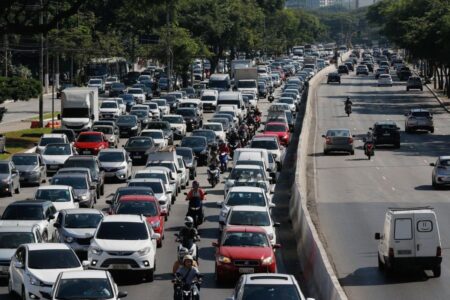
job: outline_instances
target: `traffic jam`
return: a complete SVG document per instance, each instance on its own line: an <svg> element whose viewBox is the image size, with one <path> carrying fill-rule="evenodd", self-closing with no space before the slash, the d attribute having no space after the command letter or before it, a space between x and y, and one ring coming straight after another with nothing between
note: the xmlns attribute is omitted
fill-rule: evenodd
<svg viewBox="0 0 450 300"><path fill-rule="evenodd" d="M270 212L276 206L272 201L276 185L296 123L297 113L307 90L308 82L316 73L329 64L334 52L321 46L297 47L291 56L263 61L239 59L224 63L223 73L213 73L203 80L194 81L189 88L178 88L176 76L168 79L164 69L151 65L139 72L131 72L124 78L109 76L91 78L85 87L67 86L59 92L61 104L61 126L42 136L33 153L15 153L10 160L0 161L1 191L15 200L4 209L0 222L0 274L7 279L9 293L23 299L122 299L128 295L116 285L117 278L125 273L149 284L158 284L155 275L156 267L172 273L173 299L200 299L203 276L201 263L200 230L205 222L211 222L205 208L210 194L221 195L215 206L218 232L214 246L214 278L217 285L237 285L230 299L271 299L285 295L284 299L306 299L293 275L278 273L276 253L282 250L277 238L278 224ZM158 264L158 257L165 248L166 239L176 239L178 244L173 266ZM204 69L210 62L198 59L193 66ZM177 232L166 231L169 222L179 225ZM20 198L25 190L33 190L34 198ZM184 215L173 214L175 207L186 207Z"/></svg>

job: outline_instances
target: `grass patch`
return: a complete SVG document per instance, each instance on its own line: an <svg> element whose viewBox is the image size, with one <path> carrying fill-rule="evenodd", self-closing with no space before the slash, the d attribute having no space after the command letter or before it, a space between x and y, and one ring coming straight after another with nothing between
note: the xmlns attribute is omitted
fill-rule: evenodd
<svg viewBox="0 0 450 300"><path fill-rule="evenodd" d="M8 159L12 154L16 153L23 152L33 147L35 143L37 143L42 135L46 133L50 133L52 129L50 128L35 128L31 129L27 129L18 131L7 132L3 134L6 136L6 147L7 153L0 154L0 160Z"/></svg>
<svg viewBox="0 0 450 300"><path fill-rule="evenodd" d="M51 119L52 117L52 113L50 112L46 113L43 114L43 118L44 120L47 119ZM34 116L36 117L33 117L27 120L35 121L33 120L39 120L39 116ZM55 110L54 115L54 119L57 120L57 115L61 113L60 112L56 112Z"/></svg>

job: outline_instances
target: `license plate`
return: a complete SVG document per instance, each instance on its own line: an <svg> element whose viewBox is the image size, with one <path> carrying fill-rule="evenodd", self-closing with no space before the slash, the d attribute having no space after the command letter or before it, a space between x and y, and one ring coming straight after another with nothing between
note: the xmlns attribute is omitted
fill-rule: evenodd
<svg viewBox="0 0 450 300"><path fill-rule="evenodd" d="M409 255L413 252L410 250L399 250L396 252L400 255Z"/></svg>
<svg viewBox="0 0 450 300"><path fill-rule="evenodd" d="M90 154L90 151L84 151L81 153L86 154Z"/></svg>
<svg viewBox="0 0 450 300"><path fill-rule="evenodd" d="M247 274L250 273L254 273L254 268L239 268L239 273Z"/></svg>
<svg viewBox="0 0 450 300"><path fill-rule="evenodd" d="M128 269L128 265L118 264L114 264L116 265L111 265L111 268L114 269L120 269L118 270Z"/></svg>
<svg viewBox="0 0 450 300"><path fill-rule="evenodd" d="M50 165L49 168L52 169L56 169L59 167L56 165Z"/></svg>
<svg viewBox="0 0 450 300"><path fill-rule="evenodd" d="M390 134L388 133L384 133L383 136L390 136Z"/></svg>
<svg viewBox="0 0 450 300"><path fill-rule="evenodd" d="M143 157L139 155L135 155L134 158L139 159L141 159Z"/></svg>

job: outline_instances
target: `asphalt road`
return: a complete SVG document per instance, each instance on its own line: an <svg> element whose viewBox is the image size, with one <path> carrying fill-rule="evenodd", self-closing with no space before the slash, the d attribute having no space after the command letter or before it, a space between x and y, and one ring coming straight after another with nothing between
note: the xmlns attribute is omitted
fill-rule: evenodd
<svg viewBox="0 0 450 300"><path fill-rule="evenodd" d="M378 87L373 75L366 77L357 77L354 72L348 76L342 76L342 85L328 85L322 82L315 100L316 126L312 126L309 154L309 194L316 202L319 221L319 228L341 284L350 299L450 299L450 263L448 250L450 246L450 206L448 190L433 190L431 186L431 171L430 162L434 162L438 155L447 155L450 147L450 117L427 90L406 92L405 83L399 83L394 75L394 87ZM409 207L426 205L434 207L437 214L442 237L443 253L442 274L440 278L431 278L424 272L411 272L403 273L388 279L377 268L377 243L374 239L374 233L382 231L385 213L388 207ZM377 148L373 159L369 161L363 154L361 138L375 122L383 120L394 120L401 129L401 149ZM328 128L349 128L357 138L354 156L340 154L323 156L323 135ZM404 113L413 108L426 108L434 112L435 134L420 133L408 134L404 132ZM347 96L351 98L353 105L353 114L348 118L344 113L344 101Z"/></svg>
<svg viewBox="0 0 450 300"><path fill-rule="evenodd" d="M165 238L162 248L157 249L157 268L154 282L148 283L137 281L128 274L118 274L115 278L121 289L129 293L127 299L172 299L173 293L171 281L172 277L171 270L176 257L176 244L174 234L182 227L187 208L187 204L184 196L181 192L172 208L172 210L165 228ZM206 173L206 167L198 167L197 172L197 179L202 187L208 192L205 211L206 221L198 228L201 239L199 243L199 262L200 270L205 276L201 291L201 299L224 299L231 295L234 283L227 286L217 286L214 280L214 258L215 248L210 244L218 239L218 217L219 209L216 202L223 199L223 181L212 190L207 182ZM281 203L280 208L274 209L275 220L283 223L277 234L284 248L276 253L279 272L295 273L299 269L295 257L295 244L292 240L286 212L288 200L285 189L280 192L278 188L274 196L274 203ZM36 187L23 187L19 195L0 199L0 213L10 203L14 201L33 197ZM106 183L105 188L105 195L99 199L96 208L105 209L109 206L104 202L110 198L117 188L126 184L114 183ZM291 186L287 186L293 173L291 168L287 167L282 173L279 179L279 184L289 191ZM7 284L4 280L0 285L0 300L11 299L7 293ZM266 99L260 99L258 106L264 115L270 104ZM296 144L289 148L288 153L295 153ZM211 114L204 114L204 119L210 118ZM136 171L143 168L137 166L132 169ZM122 139L120 144L124 144L126 140Z"/></svg>

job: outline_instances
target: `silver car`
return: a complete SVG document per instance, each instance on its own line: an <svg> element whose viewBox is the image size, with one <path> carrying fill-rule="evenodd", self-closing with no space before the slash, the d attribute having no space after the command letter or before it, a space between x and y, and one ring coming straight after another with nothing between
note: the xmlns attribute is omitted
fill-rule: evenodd
<svg viewBox="0 0 450 300"><path fill-rule="evenodd" d="M412 132L418 130L424 130L428 131L431 133L435 132L434 131L434 126L433 117L431 113L427 110L425 109L411 109L411 111L410 112L405 114L407 118L405 122L405 131L408 132Z"/></svg>
<svg viewBox="0 0 450 300"><path fill-rule="evenodd" d="M435 188L450 184L450 156L439 156L435 163L429 163L431 164L429 165L434 167L432 173L432 186Z"/></svg>
<svg viewBox="0 0 450 300"><path fill-rule="evenodd" d="M132 161L127 152L123 149L103 149L99 152L98 157L100 164L102 170L104 170L106 178L117 179L123 181L125 181L131 177L132 173Z"/></svg>
<svg viewBox="0 0 450 300"><path fill-rule="evenodd" d="M345 129L341 128L342 129L329 129L326 134L321 136L325 139L324 142L324 156L333 151L340 152L348 152L349 154L354 155L354 142L353 137L349 129Z"/></svg>
<svg viewBox="0 0 450 300"><path fill-rule="evenodd" d="M41 185L39 184L46 181L46 166L40 154L34 153L17 153L12 156L11 160L13 161L16 168L19 171L21 184L22 183Z"/></svg>
<svg viewBox="0 0 450 300"><path fill-rule="evenodd" d="M0 192L12 196L13 192L20 193L20 177L19 172L12 161L0 161Z"/></svg>

